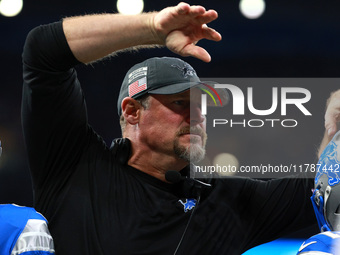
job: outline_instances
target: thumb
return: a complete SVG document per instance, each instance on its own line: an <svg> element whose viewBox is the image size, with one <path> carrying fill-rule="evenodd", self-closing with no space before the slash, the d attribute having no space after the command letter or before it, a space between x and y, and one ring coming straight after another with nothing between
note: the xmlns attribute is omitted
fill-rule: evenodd
<svg viewBox="0 0 340 255"><path fill-rule="evenodd" d="M330 112L326 112L325 117L325 128L327 132L327 133L330 138L334 136L337 130L337 120L335 116L335 114L333 114Z"/></svg>
<svg viewBox="0 0 340 255"><path fill-rule="evenodd" d="M327 133L329 137L333 137L335 135L337 128L336 130L336 125L332 125L327 129Z"/></svg>
<svg viewBox="0 0 340 255"><path fill-rule="evenodd" d="M189 44L183 48L183 55L187 56L191 56L199 59L205 62L209 62L211 61L211 57L209 53L203 48L195 45L193 44Z"/></svg>

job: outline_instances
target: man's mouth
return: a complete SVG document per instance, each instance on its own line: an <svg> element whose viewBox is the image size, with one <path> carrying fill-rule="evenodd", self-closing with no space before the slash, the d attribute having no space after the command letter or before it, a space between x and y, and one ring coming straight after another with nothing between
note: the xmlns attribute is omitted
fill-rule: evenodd
<svg viewBox="0 0 340 255"><path fill-rule="evenodd" d="M203 141L206 136L205 132L200 128L196 127L188 127L180 130L177 134L179 136L190 135L192 138L197 139L198 139L198 136Z"/></svg>
<svg viewBox="0 0 340 255"><path fill-rule="evenodd" d="M202 137L203 136L199 133L187 133L183 135L190 135Z"/></svg>

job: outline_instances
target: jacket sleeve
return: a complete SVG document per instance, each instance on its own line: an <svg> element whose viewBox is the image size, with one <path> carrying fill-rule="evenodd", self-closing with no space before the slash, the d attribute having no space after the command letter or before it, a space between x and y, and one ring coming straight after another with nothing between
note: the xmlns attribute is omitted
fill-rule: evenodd
<svg viewBox="0 0 340 255"><path fill-rule="evenodd" d="M242 192L250 192L242 195L247 198L243 205L243 214L246 219L247 239L249 242L244 245L248 249L262 243L270 241L288 234L291 234L306 227L316 224L316 220L310 199L312 193L313 183L313 179L303 178L297 175L295 179L291 177L266 181L259 181L249 180L246 185L249 187Z"/></svg>
<svg viewBox="0 0 340 255"><path fill-rule="evenodd" d="M72 174L72 170L77 163L85 145L88 131L86 105L74 66L79 63L73 55L67 43L62 26L62 22L36 27L28 35L24 46L23 57L23 74L22 121L24 136L27 149L35 196L39 196L40 190L53 192Z"/></svg>

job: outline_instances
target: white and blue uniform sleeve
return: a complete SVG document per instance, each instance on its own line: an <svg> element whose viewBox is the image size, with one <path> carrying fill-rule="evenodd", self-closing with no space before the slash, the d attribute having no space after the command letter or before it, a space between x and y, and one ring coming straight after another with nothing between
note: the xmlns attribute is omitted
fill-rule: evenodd
<svg viewBox="0 0 340 255"><path fill-rule="evenodd" d="M313 236L304 242L301 246L297 254L298 255L340 255L340 232L335 232L327 231Z"/></svg>
<svg viewBox="0 0 340 255"><path fill-rule="evenodd" d="M53 240L48 229L46 219L32 208L28 207L23 207L7 204L5 205L0 205L0 255L48 255L55 254Z"/></svg>

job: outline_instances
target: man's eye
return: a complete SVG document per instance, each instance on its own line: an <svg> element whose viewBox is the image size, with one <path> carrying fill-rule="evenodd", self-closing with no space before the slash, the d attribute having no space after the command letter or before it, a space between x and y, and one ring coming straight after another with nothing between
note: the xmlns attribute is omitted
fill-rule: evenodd
<svg viewBox="0 0 340 255"><path fill-rule="evenodd" d="M173 104L180 105L184 105L184 101L182 100L177 100L173 102L175 103Z"/></svg>

